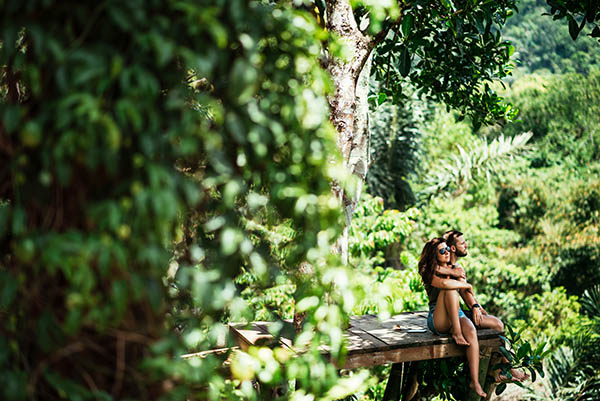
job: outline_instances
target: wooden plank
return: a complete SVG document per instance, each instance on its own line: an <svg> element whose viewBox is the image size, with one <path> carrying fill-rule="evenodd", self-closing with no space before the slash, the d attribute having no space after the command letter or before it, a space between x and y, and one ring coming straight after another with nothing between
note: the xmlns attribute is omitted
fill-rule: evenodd
<svg viewBox="0 0 600 401"><path fill-rule="evenodd" d="M348 355L361 354L372 352L412 348L424 346L431 346L447 344L456 344L450 335L436 336L428 330L422 333L413 333L405 331L373 330L367 334L375 334L375 337L381 341L380 345L376 348L370 347L363 348L356 346L348 347ZM498 337L499 333L492 330L478 330L478 338L480 343L485 340L489 340L500 341Z"/></svg>
<svg viewBox="0 0 600 401"><path fill-rule="evenodd" d="M431 339L432 333L424 327L417 326L406 322L403 322L399 324L400 329L395 329L396 325L392 323L382 327L369 330L369 333L375 336L386 343L392 348L398 346L411 344L418 345L424 341ZM417 330L421 330L421 332L413 332Z"/></svg>
<svg viewBox="0 0 600 401"><path fill-rule="evenodd" d="M247 350L251 346L275 346L277 342L275 337L269 332L269 326L273 324L273 322L252 322L250 326L245 323L229 323L230 332L232 335L240 345L243 350ZM283 336L279 336L279 344L290 349L293 349L293 340ZM288 321L284 321L284 324L293 324Z"/></svg>
<svg viewBox="0 0 600 401"><path fill-rule="evenodd" d="M428 330L424 332L411 332L408 330L403 331L379 329L370 332L382 340L389 344L391 348L405 348L426 345L444 344L449 343L454 343L454 341L450 335L435 335ZM493 338L497 338L498 333L492 330L478 330L478 337L480 341Z"/></svg>
<svg viewBox="0 0 600 401"><path fill-rule="evenodd" d="M348 354L343 368L350 369L355 368L402 362L417 361L453 357L461 356L465 354L466 348L459 346L454 343L445 343L447 344L425 345L389 350L382 350L369 353L362 353ZM480 341L480 347L490 347L497 348L502 342L498 339L486 339Z"/></svg>
<svg viewBox="0 0 600 401"><path fill-rule="evenodd" d="M409 339L414 337L415 333L409 331L422 330L429 332L425 325L425 320L411 313L405 313L382 321L379 321L376 317L371 315L366 318L354 319L351 320L352 327L360 329L369 335L377 339L383 349L391 349L396 344L400 342L409 341Z"/></svg>
<svg viewBox="0 0 600 401"><path fill-rule="evenodd" d="M352 327L364 329L365 326L369 326L370 325L375 324L379 321L376 315L363 315L361 316L352 316L349 321L350 325L349 327L352 328Z"/></svg>
<svg viewBox="0 0 600 401"><path fill-rule="evenodd" d="M275 323L269 322L257 322L254 326L265 334L273 337L274 342L274 337L270 332L269 327ZM278 339L280 344L292 350L293 346L293 340L282 335L280 335ZM283 324L287 324L291 327L294 327L292 321L282 321ZM280 330L283 331L285 330Z"/></svg>
<svg viewBox="0 0 600 401"><path fill-rule="evenodd" d="M388 344L380 340L376 337L358 328L352 327L346 331L344 336L347 342L347 348L349 353L366 353L376 351L383 348L387 348ZM326 347L324 351L328 351Z"/></svg>
<svg viewBox="0 0 600 401"><path fill-rule="evenodd" d="M229 324L230 332L235 339L236 339L242 350L246 350L251 346L270 346L274 345L275 341L274 337L270 334L264 332L260 326L260 322L254 322L250 327L245 323L233 323Z"/></svg>
<svg viewBox="0 0 600 401"><path fill-rule="evenodd" d="M221 348L198 352L181 355L182 360L183 359L200 358L205 358L210 355L221 355L226 354L231 351L233 351L239 349L239 347L235 346L236 347L226 348Z"/></svg>

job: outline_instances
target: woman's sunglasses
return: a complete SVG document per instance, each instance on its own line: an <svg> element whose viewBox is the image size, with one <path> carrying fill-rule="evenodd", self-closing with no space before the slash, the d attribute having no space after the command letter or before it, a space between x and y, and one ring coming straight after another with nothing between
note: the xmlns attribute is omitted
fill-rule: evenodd
<svg viewBox="0 0 600 401"><path fill-rule="evenodd" d="M439 249L439 253L442 255L443 255L447 252L450 253L450 247L446 246L446 247Z"/></svg>

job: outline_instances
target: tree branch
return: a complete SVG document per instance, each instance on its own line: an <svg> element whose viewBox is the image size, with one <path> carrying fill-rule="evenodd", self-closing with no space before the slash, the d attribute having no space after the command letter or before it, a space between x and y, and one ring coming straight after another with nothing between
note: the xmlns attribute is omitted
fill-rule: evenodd
<svg viewBox="0 0 600 401"><path fill-rule="evenodd" d="M370 45L374 48L375 47L384 40L388 33L391 29L396 27L401 23L404 16L404 11L412 6L412 2L404 5L400 6L400 14L398 18L393 22L381 31L374 36L369 40Z"/></svg>

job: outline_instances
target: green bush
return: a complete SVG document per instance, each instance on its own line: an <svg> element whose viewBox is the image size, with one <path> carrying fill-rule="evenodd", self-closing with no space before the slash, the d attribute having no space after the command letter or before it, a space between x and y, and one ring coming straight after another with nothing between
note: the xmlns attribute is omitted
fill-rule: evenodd
<svg viewBox="0 0 600 401"><path fill-rule="evenodd" d="M415 208L402 212L392 209L384 210L383 199L363 193L354 215L350 230L349 242L350 246L350 258L349 263L354 269L352 280L355 293L359 295L353 310L353 314L377 314L382 317L403 312L424 309L427 303L426 296L417 268L417 260L412 252L407 251L407 242L416 227L415 219L419 213ZM401 269L396 271L389 258L400 261Z"/></svg>
<svg viewBox="0 0 600 401"><path fill-rule="evenodd" d="M577 297L568 295L564 288L559 287L551 289L547 288L541 293L529 296L522 301L527 304L528 314L521 319L516 319L514 322L515 327L522 332L523 338L536 341L549 340L550 344L553 348L578 334L585 321L579 313L580 307Z"/></svg>
<svg viewBox="0 0 600 401"><path fill-rule="evenodd" d="M349 247L351 255L356 257L369 255L376 256L378 252L385 252L390 245L397 243L404 243L413 231L416 223L412 220L418 215L417 209L410 209L404 213L394 209L390 209L384 210L384 202L382 198L378 197L373 197L364 192L356 209L350 229L350 234Z"/></svg>

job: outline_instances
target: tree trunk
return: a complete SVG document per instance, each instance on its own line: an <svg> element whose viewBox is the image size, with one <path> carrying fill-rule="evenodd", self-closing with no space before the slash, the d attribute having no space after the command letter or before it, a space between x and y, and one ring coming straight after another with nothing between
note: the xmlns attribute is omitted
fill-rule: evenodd
<svg viewBox="0 0 600 401"><path fill-rule="evenodd" d="M358 29L349 0L327 0L327 29L340 37L342 42L347 46L351 54L349 60L329 59L328 70L335 84L335 94L329 98L331 120L338 133L337 143L343 157L344 165L349 172L358 176L357 184L352 193L348 193L335 183L333 190L340 201L344 210L346 226L336 245L337 252L341 255L344 264L348 261L348 233L353 214L360 196L367 171L368 163L369 132L368 125L368 86L371 64L371 52L375 44Z"/></svg>

